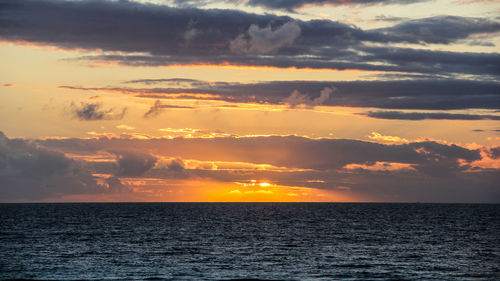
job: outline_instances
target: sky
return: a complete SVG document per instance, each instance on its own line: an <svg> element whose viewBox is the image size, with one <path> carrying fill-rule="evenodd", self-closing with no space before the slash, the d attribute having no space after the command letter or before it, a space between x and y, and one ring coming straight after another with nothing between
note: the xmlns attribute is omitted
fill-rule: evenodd
<svg viewBox="0 0 500 281"><path fill-rule="evenodd" d="M99 1L95 0L0 0L0 202L449 202L500 203L500 2L492 0L186 0Z"/></svg>

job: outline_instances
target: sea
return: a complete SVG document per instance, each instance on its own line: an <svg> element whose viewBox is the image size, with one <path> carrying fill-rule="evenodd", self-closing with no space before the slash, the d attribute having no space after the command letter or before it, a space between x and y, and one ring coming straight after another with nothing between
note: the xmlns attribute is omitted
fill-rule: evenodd
<svg viewBox="0 0 500 281"><path fill-rule="evenodd" d="M57 203L40 204L0 204L0 280L500 280L500 205L481 204L331 203Z"/></svg>

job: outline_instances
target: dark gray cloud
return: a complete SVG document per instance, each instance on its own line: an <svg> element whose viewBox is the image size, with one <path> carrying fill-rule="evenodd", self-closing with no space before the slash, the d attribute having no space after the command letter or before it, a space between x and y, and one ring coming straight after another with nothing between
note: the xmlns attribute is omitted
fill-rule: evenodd
<svg viewBox="0 0 500 281"><path fill-rule="evenodd" d="M473 34L492 33L500 31L500 23L483 18L472 18L452 16L439 16L435 17L406 21L391 27L377 30L390 37L394 36L403 41L414 43L429 43L448 44L457 40L467 38Z"/></svg>
<svg viewBox="0 0 500 281"><path fill-rule="evenodd" d="M349 187L350 191L383 201L464 202L498 202L500 191L497 183L500 179L500 173L495 169L474 167L474 161L481 159L480 151L468 149L457 145L442 144L431 141L392 145L345 139L311 139L290 136L282 137L191 139L161 139L141 140L119 139L50 139L39 142L49 147L56 147L72 153L88 155L98 150L105 150L111 147L126 150L139 147L161 157L175 157L167 163L160 163L146 172L144 176L156 178L207 178L228 182L244 182L250 179L265 179L275 184L291 186L302 186L333 190L340 186ZM283 171L249 170L243 171L187 169L183 164L181 159L193 159L205 161L217 161L246 162L260 164L270 164L291 169ZM370 168L381 162L409 164L409 168L392 170L371 170ZM349 164L360 164L359 168L347 168ZM308 169L299 171L290 168Z"/></svg>
<svg viewBox="0 0 500 281"><path fill-rule="evenodd" d="M117 158L115 173L116 176L135 177L142 175L149 170L155 165L157 161L156 157L150 154L142 153L132 149L127 150L109 150L113 153L116 154Z"/></svg>
<svg viewBox="0 0 500 281"><path fill-rule="evenodd" d="M180 106L176 105L162 104L160 100L156 100L155 102L150 108L144 115L144 118L155 117L159 115L163 110L168 109L194 109L194 107L188 106Z"/></svg>
<svg viewBox="0 0 500 281"><path fill-rule="evenodd" d="M434 51L418 49L385 47L365 47L358 45L357 50L344 48L334 49L330 47L326 47L312 55L301 57L286 55L265 56L245 55L210 56L200 55L187 56L117 55L107 55L83 56L77 59L85 61L108 61L130 66L161 66L180 65L213 64L217 65L230 63L235 65L264 67L269 66L280 68L301 68L347 70L352 69L368 71L382 71L408 73L417 73L431 75L438 75L453 78L460 74L482 75L486 77L495 77L500 75L500 69L498 65L500 58L499 53L468 53L441 51Z"/></svg>
<svg viewBox="0 0 500 281"><path fill-rule="evenodd" d="M500 54L496 53L484 53L456 52L424 50L405 48L379 47L369 47L365 48L360 48L368 54L359 58L373 63L378 62L382 62L394 66L375 67L376 70L387 71L397 71L432 74L458 74L462 73L480 75L480 74L497 76L500 75L500 67L497 66L500 61ZM362 64L360 69L366 69Z"/></svg>
<svg viewBox="0 0 500 281"><path fill-rule="evenodd" d="M108 51L119 51L126 54L106 54L84 57L80 59L117 61L129 65L146 65L153 66L179 64L228 64L261 66L311 68L350 69L447 74L465 73L500 76L499 62L500 58L496 53L485 54L415 50L402 48L367 48L363 43L370 42L387 44L392 43L438 43L447 44L478 34L492 33L500 31L500 23L492 20L460 17L434 17L400 23L390 28L371 30L363 30L348 24L326 20L302 21L287 17L268 14L260 15L231 10L176 8L125 1L63 1L49 0L35 1L31 0L21 1L5 0L0 13L0 37L5 40L23 41L54 45L58 47ZM130 54L139 52L146 55Z"/></svg>
<svg viewBox="0 0 500 281"><path fill-rule="evenodd" d="M127 109L125 108L122 109L121 112L115 112L114 108L108 109L103 109L101 103L93 103L83 102L78 105L74 104L76 103L72 103L69 109L72 115L76 118L82 121L110 120L119 120L123 118L126 113Z"/></svg>
<svg viewBox="0 0 500 281"><path fill-rule="evenodd" d="M149 175L154 177L163 178L189 178L198 175L194 172L185 168L185 165L182 159L176 158L171 160L157 168L150 171Z"/></svg>
<svg viewBox="0 0 500 281"><path fill-rule="evenodd" d="M489 153L492 158L496 159L500 158L500 146L496 147L494 147L489 150Z"/></svg>
<svg viewBox="0 0 500 281"><path fill-rule="evenodd" d="M385 119L408 120L425 120L429 119L438 120L500 120L500 116L496 115L489 115L467 114L461 114L445 113L441 112L437 113L424 112L426 113L418 112L412 112L390 111L369 111L371 112L359 114L366 116L379 119Z"/></svg>
<svg viewBox="0 0 500 281"><path fill-rule="evenodd" d="M320 105L362 107L370 107L390 109L426 109L437 110L474 108L493 109L500 109L500 83L487 81L460 80L450 79L422 79L418 80L376 81L335 81L278 81L243 84L239 83L193 81L186 87L163 87L141 88L120 87L102 88L92 88L61 86L67 89L72 89L92 91L112 91L144 97L170 99L168 98L197 98L188 94L211 94L215 96L201 98L237 102L245 102L296 105L300 104L313 105ZM164 82L160 79L144 79L140 82L151 85ZM332 93L321 96L322 91L330 88L336 90Z"/></svg>
<svg viewBox="0 0 500 281"><path fill-rule="evenodd" d="M56 147L74 153L84 153L102 150L116 149L122 151L129 151L137 147L160 156L211 161L219 161L261 163L265 163L283 167L324 170L339 169L348 164L360 164L373 163L377 161L386 162L393 162L413 164L424 169L430 165L447 166L460 171L459 160L469 162L481 159L479 151L471 150L455 145L448 145L431 142L419 142L397 145L390 145L347 139L311 139L293 136L285 137L273 137L238 138L188 139L179 138L171 139L132 140L122 139L111 139L87 140L81 139L51 140L41 141L45 146Z"/></svg>
<svg viewBox="0 0 500 281"><path fill-rule="evenodd" d="M185 85L189 86L193 86L200 85L200 84L205 85L206 83L202 81L194 79L178 78L170 78L168 79L145 79L133 80L125 81L122 83L127 84L135 84L140 83L148 85L152 85L161 83L169 85L178 86Z"/></svg>
<svg viewBox="0 0 500 281"><path fill-rule="evenodd" d="M395 4L409 4L423 2L428 0L346 0L348 1L342 0L275 0L271 1L265 0L250 0L245 3L251 6L259 6L269 8L277 9L294 10L302 7L311 5L312 6L331 5L335 6L340 5L375 5L380 4L384 5Z"/></svg>
<svg viewBox="0 0 500 281"><path fill-rule="evenodd" d="M82 165L68 158L61 152L45 148L35 143L26 140L18 139L9 139L0 131L0 200L38 200L46 198L57 198L65 195L84 194L91 194L109 192L113 192L114 188L110 189L111 186L116 186L120 180L117 179L113 180L113 184L104 185L98 183L95 177Z"/></svg>
<svg viewBox="0 0 500 281"><path fill-rule="evenodd" d="M129 188L129 187L125 185L116 177L110 177L105 180L108 188L108 192L117 193L128 193L133 191Z"/></svg>

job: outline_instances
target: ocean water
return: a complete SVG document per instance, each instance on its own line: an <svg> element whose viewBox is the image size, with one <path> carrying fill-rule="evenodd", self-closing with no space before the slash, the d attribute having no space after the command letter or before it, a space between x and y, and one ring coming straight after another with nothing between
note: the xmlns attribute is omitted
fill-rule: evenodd
<svg viewBox="0 0 500 281"><path fill-rule="evenodd" d="M292 280L500 280L500 205L448 204L352 204L288 203L137 203L96 204L85 203L81 204L0 204L0 279L57 280Z"/></svg>

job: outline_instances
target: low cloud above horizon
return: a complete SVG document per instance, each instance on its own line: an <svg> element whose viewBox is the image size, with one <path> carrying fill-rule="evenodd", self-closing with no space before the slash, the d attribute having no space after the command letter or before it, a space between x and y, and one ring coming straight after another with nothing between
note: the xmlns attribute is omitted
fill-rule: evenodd
<svg viewBox="0 0 500 281"><path fill-rule="evenodd" d="M0 50L2 54L0 104L0 202L131 201L253 201L500 202L500 159L498 155L500 144L500 20L492 11L500 9L500 4L491 1L359 0L228 1L224 0L183 1L1 0L0 5Z"/></svg>
<svg viewBox="0 0 500 281"><path fill-rule="evenodd" d="M125 138L57 139L25 141L20 139L10 139L2 135L1 152L5 156L2 161L0 181L7 184L2 190L2 201L42 199L63 199L69 196L94 194L97 200L103 195L113 194L117 198L127 199L133 196L140 200L160 192L146 184L151 181L165 182L170 190L170 197L155 197L159 200L175 201L176 193L183 193L184 186L170 186L169 182L188 181L209 182L217 186L232 185L219 195L222 200L231 198L231 191L243 184L239 189L248 188L254 182L265 183L258 187L273 187L277 193L280 189L296 189L308 193L340 193L336 199L342 202L344 197L366 202L368 197L375 201L484 202L496 202L500 193L495 183L500 179L497 171L500 161L496 156L498 148L479 147L471 149L452 144L444 144L433 141L421 141L397 143L382 143L343 139L312 139L294 136L151 139L145 140ZM285 201L303 201L301 196L295 196L280 198ZM74 179L82 183L77 189L73 183ZM36 182L42 182L45 188L39 188ZM330 200L335 200L335 195L331 195ZM207 191L214 187L206 186Z"/></svg>

